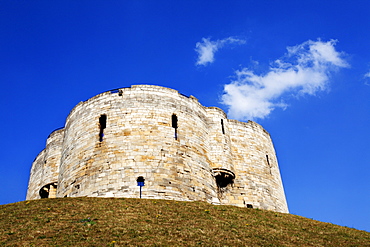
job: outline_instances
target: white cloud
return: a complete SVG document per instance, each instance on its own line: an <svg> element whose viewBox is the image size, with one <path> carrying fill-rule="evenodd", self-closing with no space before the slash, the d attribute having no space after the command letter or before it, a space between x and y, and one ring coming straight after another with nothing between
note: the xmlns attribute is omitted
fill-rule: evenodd
<svg viewBox="0 0 370 247"><path fill-rule="evenodd" d="M204 66L210 63L214 62L214 55L216 51L226 45L235 43L238 44L243 44L247 41L239 39L238 39L231 37L220 40L212 41L208 38L202 38L202 42L198 42L197 41L195 50L198 54L198 58L196 64L197 65L204 65Z"/></svg>
<svg viewBox="0 0 370 247"><path fill-rule="evenodd" d="M370 86L370 71L368 72L364 75L364 77L365 85L366 85Z"/></svg>
<svg viewBox="0 0 370 247"><path fill-rule="evenodd" d="M232 118L244 120L260 118L264 118L270 114L275 108L286 108L287 106L283 100L285 95L298 95L308 94L313 95L318 91L326 89L329 78L330 72L342 67L349 67L348 63L342 58L343 54L335 50L336 40L325 42L320 40L316 41L309 40L299 45L291 47L287 47L288 53L281 59L276 60L270 67L267 73L258 75L246 68L236 71L236 79L224 86L224 93L222 97L222 103L228 106L228 115Z"/></svg>

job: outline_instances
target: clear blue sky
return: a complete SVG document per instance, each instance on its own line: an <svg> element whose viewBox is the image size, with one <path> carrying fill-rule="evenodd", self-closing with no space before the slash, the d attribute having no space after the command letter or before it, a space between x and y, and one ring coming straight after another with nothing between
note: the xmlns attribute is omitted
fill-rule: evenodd
<svg viewBox="0 0 370 247"><path fill-rule="evenodd" d="M366 0L298 1L294 0L278 1L245 0L241 1L108 1L53 1L45 0L33 1L1 0L0 5L0 62L1 108L0 205L25 200L30 168L35 157L44 148L47 136L55 129L62 126L70 110L78 103L104 91L136 84L154 84L176 89L184 94L196 96L204 106L219 106L232 118L243 120L252 119L264 126L272 136L276 148L290 213L322 221L370 231L370 30L370 2Z"/></svg>

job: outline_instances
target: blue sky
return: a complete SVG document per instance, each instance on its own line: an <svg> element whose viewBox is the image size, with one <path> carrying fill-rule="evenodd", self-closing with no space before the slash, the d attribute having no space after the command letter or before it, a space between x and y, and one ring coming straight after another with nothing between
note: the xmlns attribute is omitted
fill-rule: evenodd
<svg viewBox="0 0 370 247"><path fill-rule="evenodd" d="M243 120L252 119L264 126L272 136L276 149L290 213L322 221L370 231L370 49L370 2L366 0L340 1L263 1L259 0L229 1L93 1L33 1L1 0L0 5L0 64L1 108L0 205L24 200L32 161L44 147L47 136L55 129L62 126L70 110L79 102L107 90L138 84L152 84L173 88L187 95L195 95L203 105L220 107L232 118Z"/></svg>

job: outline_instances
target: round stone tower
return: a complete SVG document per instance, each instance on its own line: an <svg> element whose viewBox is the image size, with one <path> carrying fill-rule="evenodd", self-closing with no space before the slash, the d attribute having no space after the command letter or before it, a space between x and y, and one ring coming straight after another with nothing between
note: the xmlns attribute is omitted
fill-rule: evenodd
<svg viewBox="0 0 370 247"><path fill-rule="evenodd" d="M64 129L58 129L51 133L47 139L46 148L40 152L38 156L35 159L32 166L28 189L27 194L27 198L52 198L56 197L56 193L58 181L60 161L61 157L61 148L63 140L64 133Z"/></svg>
<svg viewBox="0 0 370 247"><path fill-rule="evenodd" d="M143 179L145 185L142 189L142 198L182 200L199 200L215 203L247 207L254 207L283 212L288 211L274 148L269 135L260 125L250 121L246 123L227 119L226 114L219 108L202 106L194 96L187 97L172 89L156 86L138 85L127 88L123 88L106 92L78 104L69 114L64 128L52 133L48 140L46 149L39 154L32 166L27 199L36 199L46 197L76 197L81 196L104 197L139 197L138 178Z"/></svg>

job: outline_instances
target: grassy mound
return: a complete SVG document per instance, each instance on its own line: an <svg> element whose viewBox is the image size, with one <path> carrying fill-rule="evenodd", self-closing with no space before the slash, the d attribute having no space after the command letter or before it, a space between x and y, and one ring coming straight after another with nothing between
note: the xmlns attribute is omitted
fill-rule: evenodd
<svg viewBox="0 0 370 247"><path fill-rule="evenodd" d="M354 229L308 219L303 217L269 211L228 206L217 206L202 202L185 202L157 200L114 198L64 198L27 201L4 205L0 205L0 245L5 246L148 246L193 246L197 245L214 246L370 246L370 233Z"/></svg>

